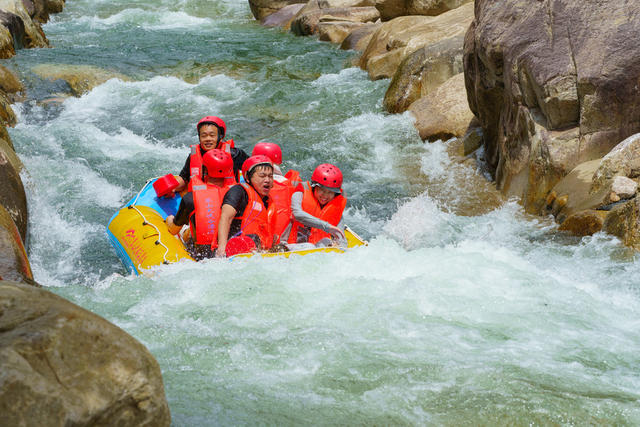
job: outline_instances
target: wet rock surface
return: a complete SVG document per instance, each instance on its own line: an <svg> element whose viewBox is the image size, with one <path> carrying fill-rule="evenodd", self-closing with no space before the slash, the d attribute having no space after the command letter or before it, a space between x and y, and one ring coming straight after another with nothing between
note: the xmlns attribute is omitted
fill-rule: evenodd
<svg viewBox="0 0 640 427"><path fill-rule="evenodd" d="M159 366L145 347L122 330L98 316L41 288L7 281L0 281L0 357L3 367L0 376L0 425L95 425L99 426L116 425L164 426L170 425L170 415L164 392Z"/></svg>

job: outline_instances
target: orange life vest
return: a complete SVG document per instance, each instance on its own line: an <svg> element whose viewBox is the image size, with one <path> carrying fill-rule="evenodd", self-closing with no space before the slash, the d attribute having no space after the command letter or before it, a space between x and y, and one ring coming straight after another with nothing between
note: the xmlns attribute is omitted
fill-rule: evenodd
<svg viewBox="0 0 640 427"><path fill-rule="evenodd" d="M195 144L190 146L191 150L190 158L190 181L193 177L197 177L201 180L205 179L204 178L203 173L203 168L202 151L199 144ZM234 143L233 139L226 141L222 141L218 144L217 148L223 150L231 155L231 148L234 148ZM189 191L191 191L192 185L191 180L189 186ZM235 176L234 179L235 182Z"/></svg>
<svg viewBox="0 0 640 427"><path fill-rule="evenodd" d="M195 216L195 231L193 228L193 221L189 221L192 235L196 244L201 245L210 245L213 250L217 247L217 238L221 207L224 196L230 187L230 185L225 185L222 187L205 183L197 177L191 177L194 210L190 216Z"/></svg>
<svg viewBox="0 0 640 427"><path fill-rule="evenodd" d="M289 170L285 176L286 180L281 182L274 179L274 185L270 192L270 196L273 200L275 210L270 210L270 216L269 221L273 228L273 232L277 237L279 243L280 236L292 220L291 201L291 197L295 188L300 182L300 173L294 170Z"/></svg>
<svg viewBox="0 0 640 427"><path fill-rule="evenodd" d="M303 192L302 209L315 217L325 221L332 225L337 226L342 218L343 212L346 206L347 200L343 193L337 195L322 208L313 194L313 189L308 181L303 184ZM307 227L294 219L288 241L288 243L302 243L302 241L298 241L298 232L306 228L309 232L308 242L316 244L321 238L330 237L331 235L319 229Z"/></svg>
<svg viewBox="0 0 640 427"><path fill-rule="evenodd" d="M241 234L245 235L254 234L258 236L261 243L262 249L268 249L272 247L273 243L273 230L269 218L273 216L273 212L275 209L275 205L269 196L268 209L264 204L261 197L253 187L245 183L241 183L248 195L248 202L242 216L234 219L241 219Z"/></svg>

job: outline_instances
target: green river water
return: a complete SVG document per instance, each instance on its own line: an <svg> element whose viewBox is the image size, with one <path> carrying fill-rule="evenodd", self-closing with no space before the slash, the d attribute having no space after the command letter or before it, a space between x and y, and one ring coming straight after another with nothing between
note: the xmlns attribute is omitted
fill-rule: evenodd
<svg viewBox="0 0 640 427"><path fill-rule="evenodd" d="M246 0L114 0L108 1L68 0L64 13L53 16L44 29L54 48L23 50L5 64L18 69L28 91L28 100L14 105L20 123L9 131L28 172L23 175L30 206L29 254L36 280L53 291L117 324L146 345L160 363L173 425L640 425L640 272L636 255L605 234L579 239L561 235L552 220L527 216L514 200L475 216L463 215L474 171L449 160L445 143L422 144L409 116L385 114L381 103L389 81L370 81L365 72L349 65L356 54L316 40L260 27L251 16ZM345 253L285 259L213 260L162 266L146 277L128 276L105 236L107 220L151 177L179 171L196 136L194 125L200 117L211 114L223 116L233 139L248 152L257 141L276 141L283 147L285 166L308 176L317 163L333 162L343 169L349 202L345 221L371 244ZM38 64L92 65L127 76L128 80L112 79L82 96L42 103L69 89L64 82L43 80L30 70Z"/></svg>

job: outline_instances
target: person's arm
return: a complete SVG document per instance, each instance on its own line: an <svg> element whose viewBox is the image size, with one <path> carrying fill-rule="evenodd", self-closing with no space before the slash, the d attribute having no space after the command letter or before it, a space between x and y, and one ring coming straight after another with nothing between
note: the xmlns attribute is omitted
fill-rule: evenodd
<svg viewBox="0 0 640 427"><path fill-rule="evenodd" d="M186 161L184 165L177 178L176 178L179 184L173 191L176 193L183 191L186 187L190 179L190 155Z"/></svg>
<svg viewBox="0 0 640 427"><path fill-rule="evenodd" d="M179 233L182 228L182 226L176 225L174 222L174 215L170 215L165 219L169 232L173 235L175 235Z"/></svg>
<svg viewBox="0 0 640 427"><path fill-rule="evenodd" d="M291 198L291 206L294 219L308 227L316 228L328 233L332 236L339 239L345 239L344 232L343 233L344 228L337 227L306 212L302 208L303 193L298 191L299 192L294 192Z"/></svg>
<svg viewBox="0 0 640 427"><path fill-rule="evenodd" d="M218 246L216 250L216 257L226 257L226 246L228 241L230 226L233 219L237 215L237 210L232 206L228 204L223 204L221 210L221 211L218 229Z"/></svg>
<svg viewBox="0 0 640 427"><path fill-rule="evenodd" d="M175 235L180 232L183 226L188 223L189 216L190 216L194 209L193 197L192 193L187 193L181 200L181 201L175 216L170 214L165 221L167 225L168 229L171 234Z"/></svg>

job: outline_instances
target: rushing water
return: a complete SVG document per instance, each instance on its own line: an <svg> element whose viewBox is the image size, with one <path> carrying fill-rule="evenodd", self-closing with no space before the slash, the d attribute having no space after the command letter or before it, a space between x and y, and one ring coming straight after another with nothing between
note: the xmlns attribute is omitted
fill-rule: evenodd
<svg viewBox="0 0 640 427"><path fill-rule="evenodd" d="M36 279L49 289L109 319L143 342L160 362L174 425L302 424L573 425L640 425L640 272L635 255L610 237L599 235L579 240L559 234L550 220L526 216L513 200L475 216L462 215L476 172L448 159L445 143L422 144L407 115L385 115L380 104L389 81L369 82L366 73L349 65L355 55L328 44L261 27L252 19L246 0L74 0L44 28L54 48L22 51L8 63L20 68L30 99L14 106L20 122L10 133L29 173L24 175L30 206L29 253ZM190 262L159 267L149 277L128 277L104 234L108 218L150 178L179 170L195 137L194 122L207 113L224 117L231 137L247 151L261 139L281 143L286 165L308 176L316 164L327 161L341 166L349 199L346 222L371 244L345 253L282 259ZM50 102L55 94L69 91L64 82L43 80L30 71L38 64L92 65L128 77L112 79L80 97Z"/></svg>

